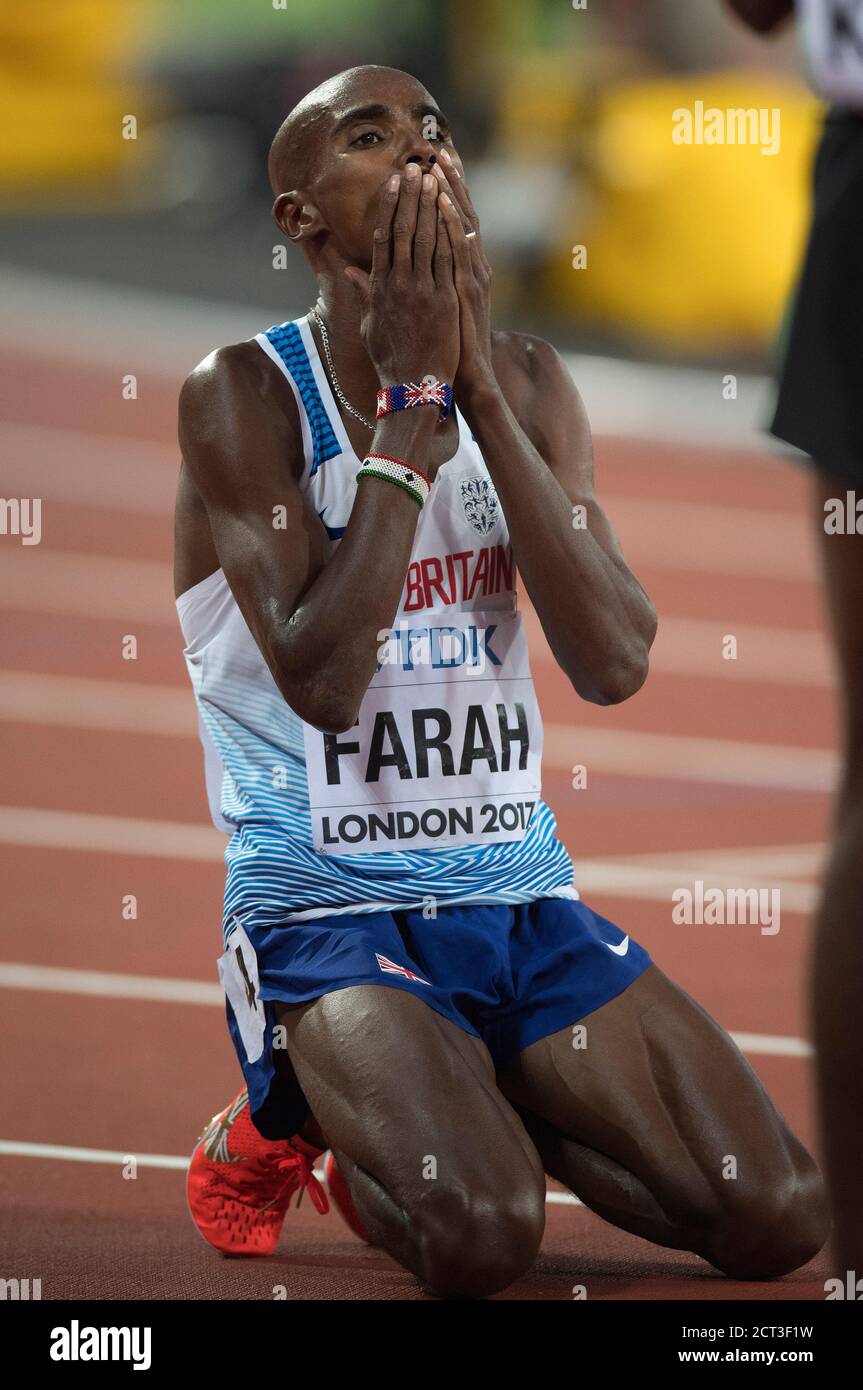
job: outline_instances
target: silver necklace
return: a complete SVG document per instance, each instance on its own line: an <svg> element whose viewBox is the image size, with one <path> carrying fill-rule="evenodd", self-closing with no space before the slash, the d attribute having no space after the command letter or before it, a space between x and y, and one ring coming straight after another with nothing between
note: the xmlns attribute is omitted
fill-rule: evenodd
<svg viewBox="0 0 863 1390"><path fill-rule="evenodd" d="M374 432L376 428L376 424L369 420L348 401L341 388L336 375L326 329L322 319L314 307L309 316L314 319L319 328L326 355L328 371L335 394L349 413L361 421L368 429Z"/></svg>

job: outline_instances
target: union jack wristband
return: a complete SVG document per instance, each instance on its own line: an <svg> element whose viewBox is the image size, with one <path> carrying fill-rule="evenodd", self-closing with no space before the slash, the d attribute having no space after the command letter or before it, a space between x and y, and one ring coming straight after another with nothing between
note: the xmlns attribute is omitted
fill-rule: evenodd
<svg viewBox="0 0 863 1390"><path fill-rule="evenodd" d="M422 508L429 495L431 485L429 479L421 472L402 460L376 454L370 454L365 457L356 477L357 480L369 476L393 483L408 492Z"/></svg>
<svg viewBox="0 0 863 1390"><path fill-rule="evenodd" d="M453 394L450 386L438 380L431 374L427 374L421 381L398 384L379 390L377 394L377 419L391 412L427 404L438 405L440 422L446 420L451 410Z"/></svg>

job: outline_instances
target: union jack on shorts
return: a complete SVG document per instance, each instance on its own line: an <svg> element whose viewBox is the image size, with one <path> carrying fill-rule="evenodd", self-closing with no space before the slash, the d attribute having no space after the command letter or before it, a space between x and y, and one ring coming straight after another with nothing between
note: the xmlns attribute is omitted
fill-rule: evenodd
<svg viewBox="0 0 863 1390"><path fill-rule="evenodd" d="M406 979L426 985L430 986L430 982L408 969L393 962L383 955L376 952L375 956L380 969L384 973L389 973L399 975Z"/></svg>

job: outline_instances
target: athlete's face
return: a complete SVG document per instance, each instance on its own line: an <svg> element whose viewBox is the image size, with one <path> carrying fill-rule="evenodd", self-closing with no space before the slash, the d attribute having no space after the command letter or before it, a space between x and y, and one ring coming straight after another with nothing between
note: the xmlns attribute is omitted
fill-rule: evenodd
<svg viewBox="0 0 863 1390"><path fill-rule="evenodd" d="M411 77L377 77L356 82L329 114L329 128L321 138L322 168L310 194L324 225L331 232L342 255L351 262L370 270L374 232L382 188L393 172L402 172L413 162L425 172L438 160L440 148L445 145L460 173L464 170L453 144L447 120L423 86Z"/></svg>

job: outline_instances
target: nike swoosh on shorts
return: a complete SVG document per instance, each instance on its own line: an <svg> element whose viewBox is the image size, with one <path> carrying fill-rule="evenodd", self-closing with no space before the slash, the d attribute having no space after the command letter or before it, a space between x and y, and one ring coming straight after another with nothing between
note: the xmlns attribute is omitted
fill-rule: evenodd
<svg viewBox="0 0 863 1390"><path fill-rule="evenodd" d="M619 944L605 943L609 950L622 957L627 954L629 946L629 938L627 934Z"/></svg>

